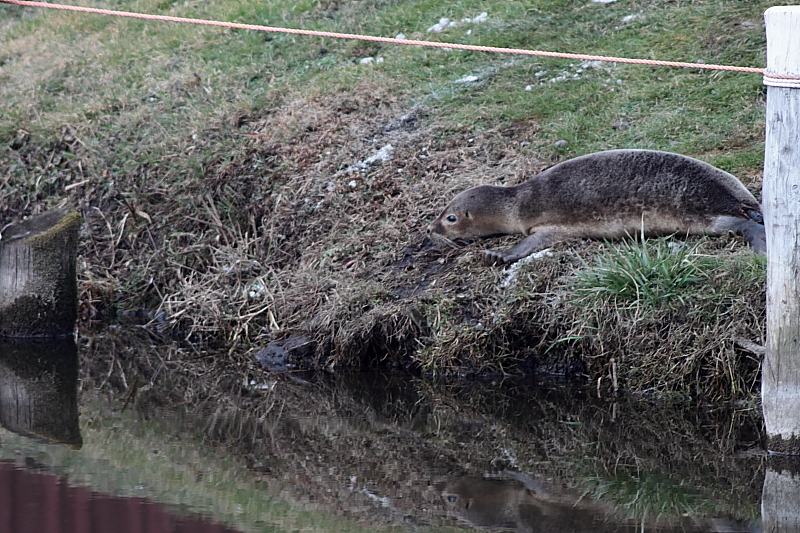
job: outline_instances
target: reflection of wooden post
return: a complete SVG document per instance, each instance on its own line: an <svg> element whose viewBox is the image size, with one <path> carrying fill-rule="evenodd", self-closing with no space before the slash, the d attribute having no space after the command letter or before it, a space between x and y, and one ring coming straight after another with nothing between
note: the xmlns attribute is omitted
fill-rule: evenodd
<svg viewBox="0 0 800 533"><path fill-rule="evenodd" d="M0 237L0 337L51 337L72 334L77 315L76 253L81 218L78 213L54 210L30 218L22 223L6 228Z"/></svg>
<svg viewBox="0 0 800 533"><path fill-rule="evenodd" d="M780 457L778 461L772 461L777 456L772 456L768 462L763 487L761 507L761 531L773 533L795 533L800 531L800 473L797 458Z"/></svg>
<svg viewBox="0 0 800 533"><path fill-rule="evenodd" d="M762 202L763 206L767 241L767 349L762 369L762 400L769 451L800 454L800 80L785 80L765 75L764 81L767 86L766 137ZM781 6L768 9L765 13L767 40L767 73L800 77L800 6Z"/></svg>
<svg viewBox="0 0 800 533"><path fill-rule="evenodd" d="M35 437L51 443L62 443L80 449L82 442L79 427L79 417L77 399L78 357L74 338L59 339L16 339L0 340L0 424L10 430L23 435Z"/></svg>

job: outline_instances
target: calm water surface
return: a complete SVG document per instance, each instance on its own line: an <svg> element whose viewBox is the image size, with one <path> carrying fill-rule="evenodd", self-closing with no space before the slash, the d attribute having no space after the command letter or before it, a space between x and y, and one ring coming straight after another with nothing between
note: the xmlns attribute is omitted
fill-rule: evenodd
<svg viewBox="0 0 800 533"><path fill-rule="evenodd" d="M434 383L409 376L363 373L344 375L263 375L229 387L234 392L179 406L159 395L157 383L131 383L111 389L114 371L145 356L126 341L120 346L84 342L79 350L72 340L56 343L4 343L0 352L0 532L19 533L349 531L461 531L474 529L528 532L695 531L721 532L800 531L800 481L796 464L768 457L763 451L761 418L754 407L674 406L639 398L607 399L591 391L535 382ZM107 358L108 374L92 381L86 366L102 355ZM168 352L157 356L168 362Z"/></svg>

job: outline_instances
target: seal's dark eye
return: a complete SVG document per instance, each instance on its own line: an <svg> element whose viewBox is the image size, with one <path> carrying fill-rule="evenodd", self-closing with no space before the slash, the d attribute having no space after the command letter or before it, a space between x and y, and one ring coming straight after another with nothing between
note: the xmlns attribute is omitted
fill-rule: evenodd
<svg viewBox="0 0 800 533"><path fill-rule="evenodd" d="M457 219L456 216L451 214L446 217L446 219L448 222L455 223Z"/></svg>
<svg viewBox="0 0 800 533"><path fill-rule="evenodd" d="M449 503L455 503L457 500L457 496L452 494L448 494L446 497L446 498Z"/></svg>

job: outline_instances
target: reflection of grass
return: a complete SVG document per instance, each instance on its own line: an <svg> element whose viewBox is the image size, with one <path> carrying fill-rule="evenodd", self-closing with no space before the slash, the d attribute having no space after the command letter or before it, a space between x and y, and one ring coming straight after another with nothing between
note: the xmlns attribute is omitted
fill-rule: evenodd
<svg viewBox="0 0 800 533"><path fill-rule="evenodd" d="M583 496L612 503L618 508L626 510L625 518L638 520L655 519L662 517L700 516L709 510L706 498L701 497L692 486L655 474L631 475L619 474L609 479L593 478L587 479Z"/></svg>
<svg viewBox="0 0 800 533"><path fill-rule="evenodd" d="M202 513L215 521L248 533L295 531L354 533L385 530L402 531L402 528L382 527L376 524L368 525L297 501L291 491L281 491L281 484L265 479L247 468L242 460L202 442L202 437L191 429L192 422L182 421L179 413L160 414L152 420L144 420L129 412L121 414L111 410L106 402L84 402L82 406L82 432L86 444L80 452L73 452L61 446L41 445L0 428L4 446L0 447L0 459L17 460L21 457L31 457L45 466L48 472L66 477L73 484L87 486L92 490L121 497L145 498L171 506L174 514Z"/></svg>

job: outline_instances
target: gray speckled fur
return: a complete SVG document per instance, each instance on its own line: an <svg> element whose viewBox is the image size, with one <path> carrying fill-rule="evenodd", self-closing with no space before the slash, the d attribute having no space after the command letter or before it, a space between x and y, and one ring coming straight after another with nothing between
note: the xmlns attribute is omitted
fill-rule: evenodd
<svg viewBox="0 0 800 533"><path fill-rule="evenodd" d="M429 235L443 242L505 234L521 233L529 237L505 252L485 250L484 260L487 264L510 263L561 240L578 237L617 239L644 231L647 236L678 234L708 234L719 235L731 232L743 235L757 253L765 253L766 247L760 205L750 192L732 175L702 161L678 154L647 150L613 150L586 155L557 164L516 187L479 186L460 193L428 228Z"/></svg>

